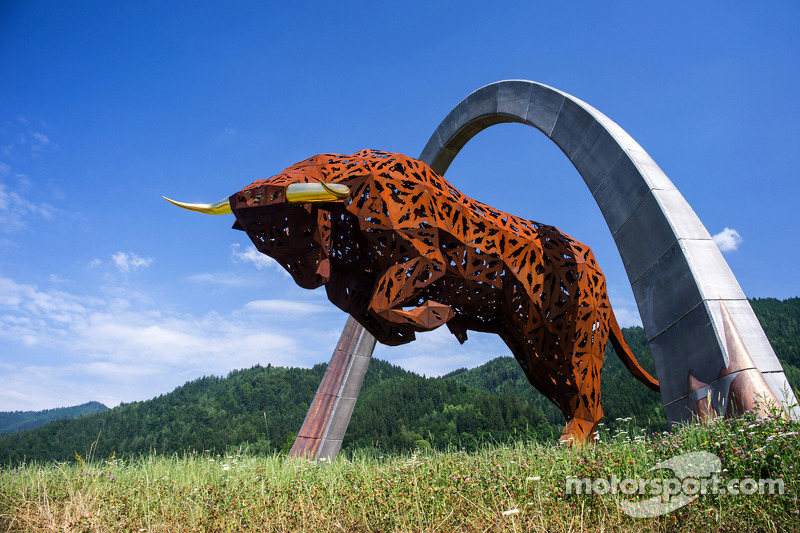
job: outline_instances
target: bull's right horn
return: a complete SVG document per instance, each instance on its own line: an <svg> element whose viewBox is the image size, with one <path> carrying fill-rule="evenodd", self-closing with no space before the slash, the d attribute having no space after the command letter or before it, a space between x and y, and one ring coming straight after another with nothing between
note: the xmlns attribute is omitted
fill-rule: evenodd
<svg viewBox="0 0 800 533"><path fill-rule="evenodd" d="M320 182L318 183L294 183L289 185L286 189L286 201L293 204L302 203L329 202L340 200L346 197L350 194L350 189L346 185L334 183L330 184Z"/></svg>
<svg viewBox="0 0 800 533"><path fill-rule="evenodd" d="M215 203L208 204L185 203L172 200L162 196L167 201L177 206L188 210L206 214L218 215L231 214L232 210L230 204L229 199L225 199Z"/></svg>

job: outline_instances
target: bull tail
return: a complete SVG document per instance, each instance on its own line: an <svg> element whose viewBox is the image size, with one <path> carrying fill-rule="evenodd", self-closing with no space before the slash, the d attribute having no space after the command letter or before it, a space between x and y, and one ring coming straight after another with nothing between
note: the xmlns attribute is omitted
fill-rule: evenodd
<svg viewBox="0 0 800 533"><path fill-rule="evenodd" d="M632 375L638 379L650 389L657 392L660 391L659 382L654 378L645 370L641 366L627 344L623 336L613 311L610 314L609 328L610 330L610 340L617 355Z"/></svg>

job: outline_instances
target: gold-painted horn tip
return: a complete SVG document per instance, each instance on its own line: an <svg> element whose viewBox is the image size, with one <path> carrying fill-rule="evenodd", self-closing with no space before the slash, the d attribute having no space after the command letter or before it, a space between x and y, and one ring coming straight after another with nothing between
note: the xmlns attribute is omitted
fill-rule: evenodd
<svg viewBox="0 0 800 533"><path fill-rule="evenodd" d="M350 188L343 184L328 184L321 180L320 181L321 186L322 185L323 189L337 198L342 199L346 197L350 194Z"/></svg>
<svg viewBox="0 0 800 533"><path fill-rule="evenodd" d="M343 184L328 184L321 181L316 183L292 183L286 188L285 195L286 202L294 204L303 203L329 202L341 200L347 197L350 193L350 188Z"/></svg>
<svg viewBox="0 0 800 533"><path fill-rule="evenodd" d="M172 204L184 209L205 214L218 215L231 214L232 212L229 201L227 198L215 203L209 204L200 204L179 202L163 196L161 197Z"/></svg>

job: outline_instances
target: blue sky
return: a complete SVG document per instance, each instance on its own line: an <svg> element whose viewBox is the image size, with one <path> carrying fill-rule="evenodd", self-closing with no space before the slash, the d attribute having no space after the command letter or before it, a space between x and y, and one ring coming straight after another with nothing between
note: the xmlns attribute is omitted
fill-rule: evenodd
<svg viewBox="0 0 800 533"><path fill-rule="evenodd" d="M417 156L441 120L467 94L492 81L521 77L548 84L586 101L623 127L667 173L711 233L728 236L725 256L748 297L797 297L798 173L794 163L799 144L800 3L786 2L406 2L401 4L250 2L11 2L0 4L0 321L0 411L50 408L97 400L109 405L151 398L197 377L260 364L309 366L329 359L346 317L325 299L324 290L301 290L269 259L258 255L244 233L231 230L232 218L194 215L167 205L161 194L188 202L213 202L317 152L351 153L367 147ZM554 225L591 246L607 276L613 306L624 325L638 324L638 314L621 260L597 206L568 159L537 130L519 125L499 125L482 133L467 145L448 171L447 178L467 194L513 214ZM495 336L473 334L463 347L442 327L401 348L378 347L376 356L429 376L476 365L509 352Z"/></svg>

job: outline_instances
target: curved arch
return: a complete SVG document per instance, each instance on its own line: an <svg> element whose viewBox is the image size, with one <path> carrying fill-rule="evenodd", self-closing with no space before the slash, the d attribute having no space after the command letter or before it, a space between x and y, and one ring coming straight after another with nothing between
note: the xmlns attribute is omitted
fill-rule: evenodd
<svg viewBox="0 0 800 533"><path fill-rule="evenodd" d="M662 398L670 421L685 420L689 415L690 394L700 385L714 385L727 365L726 337L721 308L726 307L747 350L773 392L784 402L795 400L774 352L737 281L710 235L678 190L653 160L622 128L588 104L562 91L528 80L504 80L484 86L466 97L442 121L419 156L442 176L465 144L480 131L499 123L516 122L533 126L549 137L571 161L589 188L605 219L617 246L634 293L662 388ZM696 379L689 381L690 370Z"/></svg>

